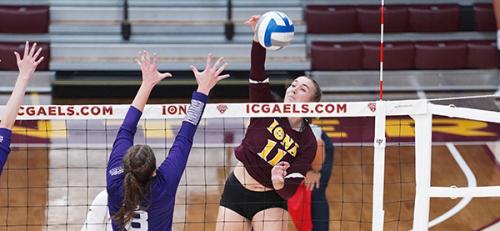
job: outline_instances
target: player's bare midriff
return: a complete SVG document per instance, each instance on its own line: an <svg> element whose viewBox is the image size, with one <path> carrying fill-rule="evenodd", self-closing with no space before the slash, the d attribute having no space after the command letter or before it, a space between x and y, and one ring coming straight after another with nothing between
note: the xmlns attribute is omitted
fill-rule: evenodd
<svg viewBox="0 0 500 231"><path fill-rule="evenodd" d="M262 192L274 190L274 189L266 187L261 184L250 175L244 166L242 162L238 162L234 170L234 172L235 176L242 185L247 189L253 191Z"/></svg>

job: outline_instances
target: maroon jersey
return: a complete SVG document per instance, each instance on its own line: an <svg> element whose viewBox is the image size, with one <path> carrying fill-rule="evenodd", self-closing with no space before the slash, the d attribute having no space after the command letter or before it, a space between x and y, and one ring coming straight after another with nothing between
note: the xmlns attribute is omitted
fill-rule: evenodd
<svg viewBox="0 0 500 231"><path fill-rule="evenodd" d="M238 160L242 162L250 175L260 183L266 187L273 188L271 177L271 168L282 160L291 164L287 170L287 174L298 172L305 176L311 165L316 153L316 139L309 125L304 121L304 127L301 132L296 131L292 129L287 118L252 118L243 140L239 147L236 148L235 153ZM266 80L264 67L265 63L266 51L259 43L254 42L252 46L250 81L250 102L270 102L274 101L272 97L268 80ZM301 178L289 178L285 180L285 187L276 191L282 198L287 199L292 196L303 179Z"/></svg>

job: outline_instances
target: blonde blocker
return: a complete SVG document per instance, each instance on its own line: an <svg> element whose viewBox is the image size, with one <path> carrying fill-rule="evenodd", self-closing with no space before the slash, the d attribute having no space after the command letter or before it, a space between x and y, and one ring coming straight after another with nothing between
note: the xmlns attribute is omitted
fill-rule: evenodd
<svg viewBox="0 0 500 231"><path fill-rule="evenodd" d="M127 152L123 160L124 174L125 174L124 181L124 196L122 205L118 212L114 215L112 217L115 222L120 225L120 230L124 230L126 225L128 224L133 217L135 211L141 208L141 203L145 201L146 197L150 190L150 186L153 179L153 174L156 168L156 160L152 149L147 145L133 145Z"/></svg>

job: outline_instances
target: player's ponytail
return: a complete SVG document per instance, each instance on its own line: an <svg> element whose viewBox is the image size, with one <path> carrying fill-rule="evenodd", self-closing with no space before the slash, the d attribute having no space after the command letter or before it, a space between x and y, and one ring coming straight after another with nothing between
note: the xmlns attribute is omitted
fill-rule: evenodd
<svg viewBox="0 0 500 231"><path fill-rule="evenodd" d="M118 212L113 216L113 220L120 225L120 230L124 230L126 225L130 222L133 217L135 211L141 208L145 200L150 188L150 184L153 178L153 174L156 168L156 162L154 154L151 148L146 145L135 145L129 149L123 160L124 170L125 175L124 180L124 196L122 205Z"/></svg>

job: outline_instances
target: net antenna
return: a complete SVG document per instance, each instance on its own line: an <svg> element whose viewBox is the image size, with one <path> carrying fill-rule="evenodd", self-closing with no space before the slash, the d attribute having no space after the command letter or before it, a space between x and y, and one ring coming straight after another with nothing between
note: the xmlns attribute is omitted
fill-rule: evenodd
<svg viewBox="0 0 500 231"><path fill-rule="evenodd" d="M380 59L380 64L379 83L379 100L382 100L383 98L383 70L384 50L384 9L385 3L384 5L384 0L381 0L380 13L380 55L379 53Z"/></svg>

